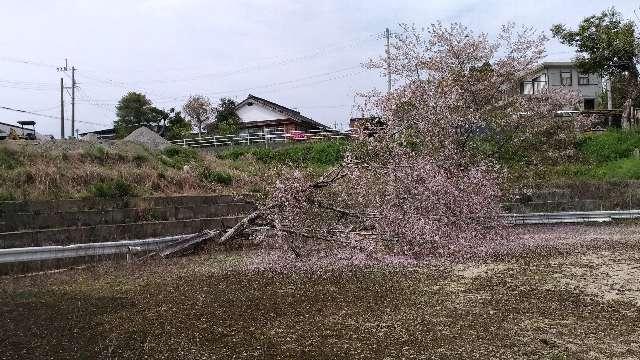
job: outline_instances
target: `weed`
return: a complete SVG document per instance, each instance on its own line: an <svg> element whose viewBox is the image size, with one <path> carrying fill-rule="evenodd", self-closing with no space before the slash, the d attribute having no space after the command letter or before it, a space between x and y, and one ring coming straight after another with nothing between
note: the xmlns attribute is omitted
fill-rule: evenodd
<svg viewBox="0 0 640 360"><path fill-rule="evenodd" d="M99 198L124 198L132 196L135 196L136 192L135 191L134 186L128 183L122 179L115 179L117 180L106 181L100 182L92 185L89 189L89 194L94 197Z"/></svg>
<svg viewBox="0 0 640 360"><path fill-rule="evenodd" d="M213 170L205 167L201 170L199 174L202 179L203 180L210 183L216 183L224 185L231 185L233 181L233 177L230 173L222 171Z"/></svg>
<svg viewBox="0 0 640 360"><path fill-rule="evenodd" d="M94 161L103 162L107 160L108 155L108 151L104 146L100 145L93 145L84 150L83 155L87 158Z"/></svg>
<svg viewBox="0 0 640 360"><path fill-rule="evenodd" d="M17 200L16 196L12 193L8 192L0 191L0 202L7 201L15 201Z"/></svg>
<svg viewBox="0 0 640 360"><path fill-rule="evenodd" d="M17 151L2 147L0 149L0 170L12 170L17 168L21 166L22 164L21 160L19 159Z"/></svg>
<svg viewBox="0 0 640 360"><path fill-rule="evenodd" d="M186 147L176 146L170 146L163 150L160 156L160 161L165 165L173 168L180 169L189 164L193 163L197 163L201 161L201 158L198 153L194 149Z"/></svg>

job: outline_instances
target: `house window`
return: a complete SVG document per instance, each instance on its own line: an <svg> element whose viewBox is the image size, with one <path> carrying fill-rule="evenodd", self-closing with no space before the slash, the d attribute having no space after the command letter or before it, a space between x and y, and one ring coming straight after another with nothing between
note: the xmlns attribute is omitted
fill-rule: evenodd
<svg viewBox="0 0 640 360"><path fill-rule="evenodd" d="M572 73L569 71L562 71L560 75L561 77L561 85L564 86L572 86Z"/></svg>
<svg viewBox="0 0 640 360"><path fill-rule="evenodd" d="M595 99L584 99L584 110L594 110L595 108Z"/></svg>
<svg viewBox="0 0 640 360"><path fill-rule="evenodd" d="M589 85L589 75L587 74L579 74L578 77L578 84L581 85Z"/></svg>

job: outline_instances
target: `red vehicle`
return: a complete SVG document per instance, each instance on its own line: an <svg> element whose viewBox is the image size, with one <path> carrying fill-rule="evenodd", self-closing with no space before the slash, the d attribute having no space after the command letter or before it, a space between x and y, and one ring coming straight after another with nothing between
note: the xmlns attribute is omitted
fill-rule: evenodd
<svg viewBox="0 0 640 360"><path fill-rule="evenodd" d="M297 141L302 141L307 139L307 136L304 132L300 131L291 131L290 134L292 140Z"/></svg>

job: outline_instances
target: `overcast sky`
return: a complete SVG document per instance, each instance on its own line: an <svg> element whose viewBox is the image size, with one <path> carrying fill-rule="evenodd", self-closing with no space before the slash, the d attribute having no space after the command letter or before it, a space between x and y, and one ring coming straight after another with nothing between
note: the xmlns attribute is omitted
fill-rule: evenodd
<svg viewBox="0 0 640 360"><path fill-rule="evenodd" d="M510 21L547 31L554 22L575 25L584 17L614 6L631 16L638 3L634 0L607 1L563 0L512 1L486 0L435 1L419 0L371 0L355 1L333 0L296 1L272 0L26 0L0 0L0 105L59 117L59 83L61 75L70 86L70 78L56 70L66 59L76 67L79 86L76 111L77 127L81 132L110 127L115 116L114 105L129 90L143 91L159 108L180 108L189 94L205 94L215 101L224 96L242 100L250 93L299 110L304 114L328 125L346 125L351 114L355 92L385 86L379 74L363 70L358 66L367 59L384 53L384 44L381 35L386 27L395 30L402 21L424 25L437 21L464 23L474 30L495 34L500 25ZM59 120L16 113L0 109L0 122L14 123L20 120L36 120L38 132L59 136ZM570 60L572 51L551 40L548 46L549 60ZM67 136L69 127L70 99L66 97Z"/></svg>

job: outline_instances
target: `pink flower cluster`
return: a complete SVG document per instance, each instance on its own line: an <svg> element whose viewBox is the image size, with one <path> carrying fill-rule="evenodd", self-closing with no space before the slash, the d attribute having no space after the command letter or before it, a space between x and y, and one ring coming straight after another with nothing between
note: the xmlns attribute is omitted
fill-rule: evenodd
<svg viewBox="0 0 640 360"><path fill-rule="evenodd" d="M404 31L395 35L389 63L385 57L369 62L368 67L393 73L395 89L387 94L374 91L363 97L362 110L380 120L374 137L363 137L354 144L342 165L315 181L298 171L283 178L277 184L266 216L274 232L264 238L271 238L271 245L291 252L297 257L333 257L357 259L400 255L415 258L456 255L504 238L505 229L500 220L499 198L510 173L504 170L507 163L525 168L552 162L568 152L579 127L589 123L576 118L560 119L554 116L557 111L573 106L578 100L577 94L563 90L547 89L532 96L519 95L519 81L523 76L534 71L543 57L546 38L530 29L516 30L514 25L506 25L493 43L485 34L475 34L460 24L445 26L439 23L426 30L403 24Z"/></svg>

